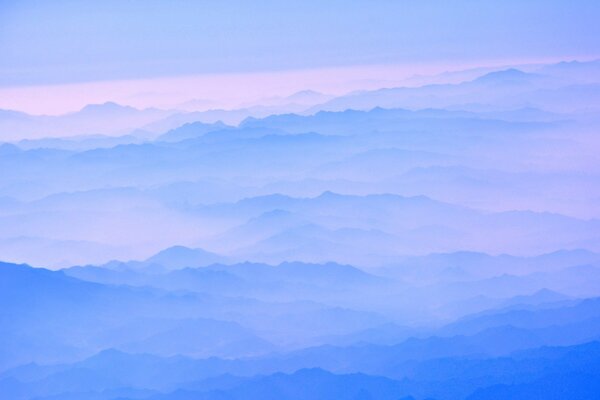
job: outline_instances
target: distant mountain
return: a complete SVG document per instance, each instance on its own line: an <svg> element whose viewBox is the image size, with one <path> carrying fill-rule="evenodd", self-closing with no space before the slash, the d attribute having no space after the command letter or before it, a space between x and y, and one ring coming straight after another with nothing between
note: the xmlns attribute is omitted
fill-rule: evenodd
<svg viewBox="0 0 600 400"><path fill-rule="evenodd" d="M380 149L369 150L361 153L355 154L343 160L329 163L321 166L317 169L318 173L325 178L330 177L343 177L347 179L351 179L366 180L375 178L380 179L396 176L404 171L428 165L451 165L457 162L453 157L442 154L419 151L414 151L396 148L384 148Z"/></svg>
<svg viewBox="0 0 600 400"><path fill-rule="evenodd" d="M176 142L189 139L194 139L202 136L210 132L216 131L220 131L233 128L219 121L211 124L199 122L187 123L178 128L169 131L159 136L156 140L168 142Z"/></svg>
<svg viewBox="0 0 600 400"><path fill-rule="evenodd" d="M4 135L0 140L38 139L48 137L62 137L101 134L110 136L125 135L150 123L162 119L174 113L174 111L151 109L138 110L132 107L119 105L113 102L109 102L102 104L93 104L85 106L79 111L57 116L31 116L20 113L0 113L0 130Z"/></svg>
<svg viewBox="0 0 600 400"><path fill-rule="evenodd" d="M577 400L592 400L596 399L600 388L600 374L594 373L581 373L566 371L565 372L552 374L531 382L516 384L506 384L496 385L478 390L467 398L467 400L494 400L502 398L508 398L516 400L528 400L536 398L548 400L564 400L568 399Z"/></svg>
<svg viewBox="0 0 600 400"><path fill-rule="evenodd" d="M511 274L525 275L537 272L556 272L572 266L591 264L595 265L600 263L600 254L585 250L578 249L574 250L553 252L529 257L522 257L505 254L491 255L485 253L468 251L461 251L449 253L434 253L422 256L414 256L401 258L395 261L393 265L381 268L378 272L383 275L423 282L451 280L453 274L457 280L483 278ZM543 293L550 294L545 291Z"/></svg>
<svg viewBox="0 0 600 400"><path fill-rule="evenodd" d="M551 303L556 303L564 301L571 299L571 297L565 295L552 290L546 289L540 289L540 290L530 295L517 296L510 299L503 303L501 306L510 306L527 304L536 305Z"/></svg>
<svg viewBox="0 0 600 400"><path fill-rule="evenodd" d="M285 98L287 101L298 104L307 105L312 105L321 103L332 98L333 96L328 95L312 90L304 90L295 93Z"/></svg>
<svg viewBox="0 0 600 400"><path fill-rule="evenodd" d="M370 211L371 215L379 215L382 209L398 212L413 212L420 208L429 208L432 212L435 208L442 212L451 209L456 212L460 212L461 208L449 204L445 204L423 196L415 196L411 197L389 194L373 194L365 196L347 195L326 191L315 197L307 198L294 197L277 194L247 198L233 204L223 204L205 208L209 210L216 211L228 210L242 212L246 215L262 214L269 211L278 210L297 212L305 216L320 212L325 208L332 212L331 216L341 214L350 209L358 209L365 208L364 212L369 212L368 207L375 207ZM467 209L463 210L468 213Z"/></svg>
<svg viewBox="0 0 600 400"><path fill-rule="evenodd" d="M479 316L477 314L466 317L446 326L442 331L448 334L467 334L479 331L493 327L510 325L517 328L532 329L550 327L575 323L600 318L600 298L594 298L580 301L573 305L568 304L562 307L558 306L555 308L550 307L537 310L500 310L494 313L485 313Z"/></svg>
<svg viewBox="0 0 600 400"><path fill-rule="evenodd" d="M512 68L510 69L490 72L471 81L452 84L434 84L417 87L399 87L357 92L335 98L309 110L315 112L322 110L333 111L341 111L349 109L358 110L368 110L375 107L420 109L429 107L474 110L478 107L485 106L493 110L505 110L526 107L536 107L551 111L572 110L578 108L562 103L556 99L543 98L537 91L542 90L551 90L556 93L567 93L571 91L568 87L571 81L567 81L540 73L529 73ZM582 85L591 90L585 95L589 101L597 104L596 99L591 97L592 86Z"/></svg>
<svg viewBox="0 0 600 400"><path fill-rule="evenodd" d="M19 147L13 144L9 143L4 143L0 144L0 154L5 155L13 155L18 154L21 150Z"/></svg>
<svg viewBox="0 0 600 400"><path fill-rule="evenodd" d="M0 120L7 121L11 121L15 122L21 120L23 120L22 121L31 119L33 116L23 112L11 110L4 109L0 109Z"/></svg>
<svg viewBox="0 0 600 400"><path fill-rule="evenodd" d="M177 322L164 330L141 339L118 346L119 349L132 353L149 353L157 355L170 356L181 354L197 357L206 357L218 355L224 357L241 357L266 353L275 350L275 346L260 338L250 331L236 323L206 319L190 319Z"/></svg>
<svg viewBox="0 0 600 400"><path fill-rule="evenodd" d="M471 82L480 84L503 85L528 85L545 78L543 75L533 73L529 73L513 68L504 70L491 72L475 79Z"/></svg>
<svg viewBox="0 0 600 400"><path fill-rule="evenodd" d="M237 264L226 266L215 265L208 268L211 270L217 270L227 272L249 281L260 282L288 282L309 283L319 285L324 289L340 285L366 285L382 281L377 277L352 266L333 263L321 264L311 264L299 262L285 262L279 265L273 266L255 264L251 265Z"/></svg>
<svg viewBox="0 0 600 400"><path fill-rule="evenodd" d="M565 61L553 64L546 65L538 69L540 73L557 77L563 79L568 82L589 83L596 83L600 82L600 60L582 61L572 60L574 61Z"/></svg>
<svg viewBox="0 0 600 400"><path fill-rule="evenodd" d="M131 144L137 144L145 142L145 139L136 135L129 134L127 135L119 136L93 135L64 138L60 138L26 139L16 142L19 148L26 150L43 148L60 149L76 151L83 151L96 148L110 148L118 145Z"/></svg>
<svg viewBox="0 0 600 400"><path fill-rule="evenodd" d="M544 330L531 330L502 326L466 336L412 338L391 346L357 345L345 347L321 346L288 353L241 359L192 359L184 357L159 357L146 354L129 354L113 350L105 350L94 356L75 363L46 366L31 364L7 371L0 375L0 393L13 395L15 399L82 392L102 392L123 387L142 388L164 392L156 399L202 398L245 398L250 392L262 398L272 392L278 398L306 398L314 395L339 398L350 392L353 400L356 390L363 394L365 389L376 398L385 398L388 388L396 399L400 396L438 397L444 394L449 399L462 399L472 393L479 395L488 391L505 390L504 385L532 384L558 373L579 376L593 375L598 366L599 345L597 341L563 347L539 347L547 335L573 341L572 334L581 330L581 326L562 329L570 325L549 326ZM600 330L600 324L595 323L596 335ZM563 312L572 313L573 309L565 308ZM343 379L344 384L340 386L337 379Z"/></svg>
<svg viewBox="0 0 600 400"><path fill-rule="evenodd" d="M0 333L0 337L5 345L0 348L0 369L26 363L34 360L49 362L60 360L71 360L85 353L70 341L70 333L64 331L63 324L70 324L79 318L81 326L86 324L84 314L89 313L90 307L94 307L94 298L113 296L113 300L118 301L123 293L94 283L81 281L59 272L22 265L0 263L0 323L3 328ZM69 309L68 314L57 320L58 316ZM94 311L99 311L101 307Z"/></svg>
<svg viewBox="0 0 600 400"><path fill-rule="evenodd" d="M522 132L550 128L559 121L550 122L539 118L529 119L510 117L510 111L526 108L531 108L529 104L496 110L489 110L474 112L444 109L444 106L410 110L394 101L394 89L381 89L381 91L359 93L354 95L347 95L348 99L366 99L367 104L363 106L357 104L340 107L325 108L321 110L313 110L313 114L306 115L292 114L273 115L263 118L248 118L240 124L240 128L261 128L280 129L290 133L316 132L323 134L341 136L363 136L375 138L379 135L385 135L380 139L389 147L395 144L408 150L421 139L427 139L424 147L432 151L436 148L431 141L444 141L444 149L446 153L453 142L448 140L450 134L454 141L460 138L477 136L484 139L493 133ZM393 101L380 102L379 95L389 95ZM339 101L345 101L346 97L341 97ZM464 144L460 141L454 144ZM422 151L423 146L417 146Z"/></svg>
<svg viewBox="0 0 600 400"><path fill-rule="evenodd" d="M225 216L237 219L243 228L230 230L207 242L216 247L221 243L241 243L246 245L238 256L252 259L253 255L266 254L296 247L308 246L307 254L328 254L331 260L349 263L349 258L335 258L334 253L347 251L343 246L336 248L336 244L352 247L353 251L361 251L356 241L365 240L366 248L378 249L373 253L390 257L405 254L410 250L420 253L453 251L458 250L461 236L471 243L471 248L483 252L506 252L508 247L498 248L496 242L484 239L480 234L483 229L489 229L490 235L494 232L508 230L512 232L502 243L520 251L542 253L560 246L560 242L568 241L578 247L587 247L599 222L595 220L581 220L556 214L525 211L490 213L437 201L424 196L403 196L384 194L363 196L343 195L327 192L312 198L295 198L279 195L258 196L234 203L199 207L198 212L206 217ZM274 218L264 219L265 224L252 224L251 220L276 209L298 216L294 218ZM296 253L282 258L258 259L272 263L300 256ZM256 243L262 242L265 246L256 248L254 252L247 244L251 240ZM323 253L313 251L319 246L331 251ZM304 261L323 262L323 259L299 258ZM541 226L545 232L555 232L551 238L541 232ZM469 228L476 226L479 234ZM273 240L264 237L270 233ZM258 229L251 233L252 226ZM226 252L233 250L231 245Z"/></svg>
<svg viewBox="0 0 600 400"><path fill-rule="evenodd" d="M215 310L247 304L240 300L229 301L222 297L217 304L209 305L213 300L202 295L183 297L164 297L164 293L153 289L106 285L78 280L61 272L5 263L0 265L0 321L4 327L0 333L3 342L10 345L0 350L0 369L33 361L44 362L69 361L95 352L98 347L115 347L128 345L141 352L162 351L171 354L181 353L211 355L245 352L249 354L272 349L268 343L237 324L205 318L209 315L215 315ZM161 324L145 324L145 329L134 329L135 323L127 330L120 327L142 318L171 319L178 317L183 320L177 323L165 321ZM174 347L163 346L174 337L186 334L189 341L172 342ZM75 324L76 320L78 327L76 331L64 329L65 325ZM195 341L200 334L204 339ZM85 342L80 342L83 337L87 338Z"/></svg>
<svg viewBox="0 0 600 400"><path fill-rule="evenodd" d="M485 169L453 165L436 165L438 166L417 167L387 180L383 187L405 187L407 195L414 194L422 194L436 199L490 210L513 209L526 209L534 211L548 211L586 219L593 218L597 213L594 203L586 199L585 193L590 193L600 179L595 173L565 172L561 173L525 171L519 172L510 172L493 169ZM545 202L537 201L537 194L543 191L548 194L553 193ZM566 184L571 188L568 193L563 190Z"/></svg>
<svg viewBox="0 0 600 400"><path fill-rule="evenodd" d="M244 296L260 299L283 299L292 300L296 299L315 300L323 298L334 299L343 295L343 290L357 289L361 288L365 290L388 287L390 283L384 279L351 266L332 263L322 264L312 264L297 262L286 262L279 265L271 265L249 262L228 265L214 264L199 268L184 268L167 272L159 271L151 265L143 263L134 266L129 264L107 265L103 267L75 267L64 270L67 275L88 281L107 284L116 284L142 287L149 286L161 289L234 296Z"/></svg>
<svg viewBox="0 0 600 400"><path fill-rule="evenodd" d="M477 68L412 79L409 86L377 79L352 83L370 88L335 97L308 90L226 110L215 102L192 101L182 110L139 109L111 102L90 105L61 116L35 116L0 109L0 231L0 326L0 400L240 399L457 400L485 398L593 397L600 364L600 140L600 65L599 61Z"/></svg>
<svg viewBox="0 0 600 400"><path fill-rule="evenodd" d="M171 269L179 269L189 267L201 267L214 264L227 262L227 258L198 248L193 249L182 246L173 246L160 252L145 260L146 263L155 264Z"/></svg>
<svg viewBox="0 0 600 400"><path fill-rule="evenodd" d="M240 400L244 399L287 400L329 399L352 400L366 399L397 400L414 400L413 398L403 396L402 383L390 379L360 374L336 375L320 369L303 369L290 374L275 374L267 376L262 376L240 382L236 387L223 391L194 391L180 390L170 394L154 396L150 400L188 400L195 399L212 400L223 399Z"/></svg>
<svg viewBox="0 0 600 400"><path fill-rule="evenodd" d="M67 114L68 115L76 115L79 117L87 117L92 116L96 117L101 116L108 116L112 117L120 115L125 115L133 113L137 111L134 107L120 105L114 102L106 102L102 104L90 104L85 106L79 111L75 113Z"/></svg>
<svg viewBox="0 0 600 400"><path fill-rule="evenodd" d="M260 359L232 360L207 359L197 360L181 357L162 358L148 355L135 355L108 350L81 362L69 365L46 366L29 365L4 373L1 390L33 395L83 391L103 391L124 385L157 389L170 393L160 395L157 399L199 398L222 399L224 394L245 399L248 393L265 396L271 391L279 398L310 398L314 395L339 398L338 393L341 389L338 380L342 380L354 397L356 389L367 389L378 398L384 398L385 390L393 390L394 399L410 395L462 399L471 393L494 392L506 385L534 384L541 379L559 374L583 377L594 376L598 363L598 341L570 347L544 347L514 353L509 357L490 358L472 357L449 357L420 361L394 362L392 355L388 358L392 364L378 366L372 357L374 348L352 348L351 351L361 351L364 367L367 360L371 368L380 368L379 373L396 377L375 376L371 373L339 372L335 375L314 367L295 368L293 360L270 360L280 365L269 364ZM287 372L276 373L271 370L275 367ZM327 347L314 350L328 353ZM307 359L301 363L311 364ZM181 390L172 391L174 386Z"/></svg>

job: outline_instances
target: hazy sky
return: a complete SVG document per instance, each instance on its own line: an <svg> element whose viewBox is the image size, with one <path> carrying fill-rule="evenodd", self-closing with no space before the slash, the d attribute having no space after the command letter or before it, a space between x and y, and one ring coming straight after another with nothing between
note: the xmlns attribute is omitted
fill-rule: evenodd
<svg viewBox="0 0 600 400"><path fill-rule="evenodd" d="M103 86L105 91L132 80L196 76L210 74L237 74L308 70L335 71L385 65L400 66L403 75L411 65L417 74L420 69L435 71L453 66L539 60L588 58L600 56L600 2L591 0L469 1L236 1L130 1L118 0L88 1L0 1L0 88L68 84L83 82L108 81L113 83ZM11 106L6 94L22 98L30 92L0 91L4 98L0 107ZM53 109L74 107L57 98ZM40 103L37 111L43 111L45 103ZM45 88L44 92L50 96L53 89ZM15 100L14 106L18 107L24 102Z"/></svg>

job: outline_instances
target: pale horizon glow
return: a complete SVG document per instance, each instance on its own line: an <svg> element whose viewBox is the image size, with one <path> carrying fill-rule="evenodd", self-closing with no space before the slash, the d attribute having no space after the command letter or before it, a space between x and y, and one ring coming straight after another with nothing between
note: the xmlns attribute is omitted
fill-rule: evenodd
<svg viewBox="0 0 600 400"><path fill-rule="evenodd" d="M570 59L556 58L522 60L491 60L487 62L467 63L430 63L387 65L371 65L242 73L200 74L196 75L100 81L77 83L0 88L0 108L36 115L61 115L79 110L89 104L112 102L141 109L147 108L174 109L182 108L182 104L194 100L205 102L204 107L199 106L193 111L203 111L213 109L233 109L259 105L266 99L274 97L284 97L308 89L336 96L359 90L372 90L387 87L412 85L407 79L421 76L426 77L446 73L485 68L530 67L541 63L593 59L592 57Z"/></svg>

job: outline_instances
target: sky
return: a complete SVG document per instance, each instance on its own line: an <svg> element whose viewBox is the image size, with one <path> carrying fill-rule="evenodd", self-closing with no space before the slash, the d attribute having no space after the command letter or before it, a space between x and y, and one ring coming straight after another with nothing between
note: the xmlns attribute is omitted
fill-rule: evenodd
<svg viewBox="0 0 600 400"><path fill-rule="evenodd" d="M597 1L574 0L436 1L337 1L152 1L10 1L0 0L0 107L49 114L72 111L90 102L116 100L139 106L173 106L182 101L210 97L219 105L232 107L262 96L290 94L298 88L330 91L334 94L359 88L358 81L402 79L412 75L484 65L588 58L600 56L600 7Z"/></svg>

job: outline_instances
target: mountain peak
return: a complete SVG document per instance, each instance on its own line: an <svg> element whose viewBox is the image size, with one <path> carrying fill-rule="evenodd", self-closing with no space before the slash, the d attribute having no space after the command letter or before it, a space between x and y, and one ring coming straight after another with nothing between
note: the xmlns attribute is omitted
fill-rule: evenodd
<svg viewBox="0 0 600 400"><path fill-rule="evenodd" d="M13 144L9 143L4 143L0 144L0 154L5 155L16 154L21 152L22 150L17 146Z"/></svg>
<svg viewBox="0 0 600 400"><path fill-rule="evenodd" d="M332 191L328 190L327 190L323 192L316 198L323 199L337 199L345 197L344 195L336 193Z"/></svg>
<svg viewBox="0 0 600 400"><path fill-rule="evenodd" d="M200 248L191 248L179 245L177 245L165 249L144 261L147 263L160 265L168 268L177 269L188 267L198 267L205 266L216 263L221 263L225 261L225 258L219 255Z"/></svg>
<svg viewBox="0 0 600 400"><path fill-rule="evenodd" d="M82 113L95 113L112 112L135 111L139 111L133 107L121 105L117 103L109 101L101 104L89 104L83 107L79 112Z"/></svg>
<svg viewBox="0 0 600 400"><path fill-rule="evenodd" d="M540 75L525 72L515 68L509 68L509 69L491 72L479 77L472 82L474 82L495 84L500 83L526 83L531 79L538 78Z"/></svg>

